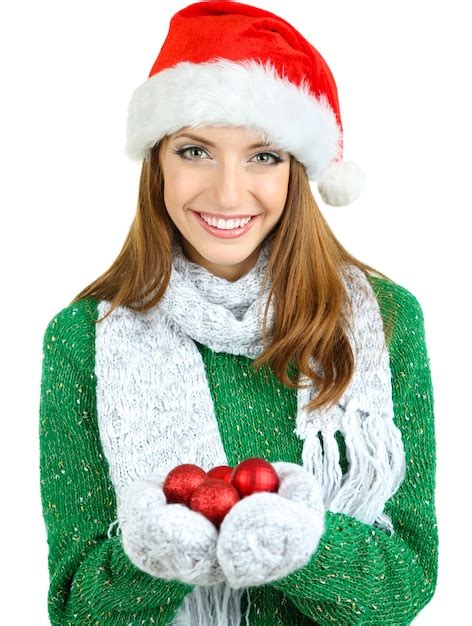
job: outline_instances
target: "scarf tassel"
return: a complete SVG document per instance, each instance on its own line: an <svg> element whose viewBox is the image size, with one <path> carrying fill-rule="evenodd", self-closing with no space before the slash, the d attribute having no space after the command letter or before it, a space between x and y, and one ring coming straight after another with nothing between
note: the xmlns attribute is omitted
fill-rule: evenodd
<svg viewBox="0 0 472 626"><path fill-rule="evenodd" d="M247 609L245 615L246 626L250 626L249 617L251 602L248 588L234 589L224 582L217 585L205 586L195 586L194 590L186 596L172 622L172 626L241 626L241 599L245 592L247 593Z"/></svg>
<svg viewBox="0 0 472 626"><path fill-rule="evenodd" d="M394 423L372 410L365 410L365 402L361 405L356 398L352 398L346 406L341 428L346 443L346 455L349 467L341 486L329 504L331 510L351 515L367 524L374 524L394 535L393 523L389 516L383 512L385 501L395 493L404 477L405 461L403 445L400 432ZM329 446L326 453L333 454Z"/></svg>

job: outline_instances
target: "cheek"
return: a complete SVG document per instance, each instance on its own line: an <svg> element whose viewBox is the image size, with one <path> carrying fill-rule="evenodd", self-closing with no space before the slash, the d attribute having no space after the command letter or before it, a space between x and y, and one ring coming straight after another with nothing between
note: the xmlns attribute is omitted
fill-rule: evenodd
<svg viewBox="0 0 472 626"><path fill-rule="evenodd" d="M275 215L280 215L283 211L288 193L288 177L284 176L281 176L276 178L268 184L264 191L265 204L268 211Z"/></svg>
<svg viewBox="0 0 472 626"><path fill-rule="evenodd" d="M180 209L192 199L194 192L197 188L195 175L188 171L184 171L180 168L176 168L172 171L168 172L168 180L172 180L172 184L168 185L164 184L164 200L167 207L176 210Z"/></svg>

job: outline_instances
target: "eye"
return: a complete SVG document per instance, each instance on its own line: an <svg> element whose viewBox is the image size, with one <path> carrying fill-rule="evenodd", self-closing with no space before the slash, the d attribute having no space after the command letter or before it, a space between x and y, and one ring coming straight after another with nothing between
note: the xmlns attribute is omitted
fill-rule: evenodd
<svg viewBox="0 0 472 626"><path fill-rule="evenodd" d="M189 160L200 160L198 159L192 159L192 157L185 156L183 155L191 150L196 151L206 152L204 149L196 146L189 146L191 147L182 148L174 151L175 154L177 154L183 158Z"/></svg>
<svg viewBox="0 0 472 626"><path fill-rule="evenodd" d="M266 163L270 165L275 164L282 161L282 158L276 154L274 153L267 152L263 152L255 155L255 157L262 156L268 156L274 160L274 162L272 163ZM260 162L263 163L264 165L264 162Z"/></svg>
<svg viewBox="0 0 472 626"><path fill-rule="evenodd" d="M187 152L194 151L199 151L208 154L205 149L197 146L188 146L172 151L176 154L187 160L201 160L200 158L196 158L185 156ZM270 152L262 152L255 155L251 158L255 158L261 156L268 156L273 159L273 162L259 161L260 164L275 165L280 162L284 161L278 154Z"/></svg>

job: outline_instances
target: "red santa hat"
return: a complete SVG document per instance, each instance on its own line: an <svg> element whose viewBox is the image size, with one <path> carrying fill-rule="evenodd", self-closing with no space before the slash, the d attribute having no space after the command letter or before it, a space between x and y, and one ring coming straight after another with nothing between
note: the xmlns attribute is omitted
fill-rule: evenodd
<svg viewBox="0 0 472 626"><path fill-rule="evenodd" d="M186 126L194 128L205 125L222 126L244 126L255 131L280 149L290 152L305 168L309 180L317 181L318 190L325 203L334 206L348 205L359 196L365 183L365 173L354 162L342 162L343 146L343 131L336 85L332 74L324 58L291 24L269 11L242 3L227 1L206 1L191 4L176 13L171 19L168 33L146 81L135 89L128 107L126 154L133 161L141 161L161 138Z"/></svg>

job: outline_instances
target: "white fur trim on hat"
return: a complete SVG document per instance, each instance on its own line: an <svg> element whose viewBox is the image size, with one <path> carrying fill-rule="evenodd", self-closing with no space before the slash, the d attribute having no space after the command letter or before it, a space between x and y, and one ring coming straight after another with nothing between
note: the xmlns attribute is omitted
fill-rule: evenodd
<svg viewBox="0 0 472 626"><path fill-rule="evenodd" d="M309 180L317 180L333 162L341 156L342 131L325 95L321 94L318 98L310 91L305 81L297 85L280 76L270 61L265 64L249 59L236 62L221 58L209 62L201 63L182 62L160 71L149 78L134 91L128 107L127 136L125 152L130 159L139 161L146 157L149 150L164 136L188 126L194 128L205 125L250 127L280 149L290 152L306 169Z"/></svg>

